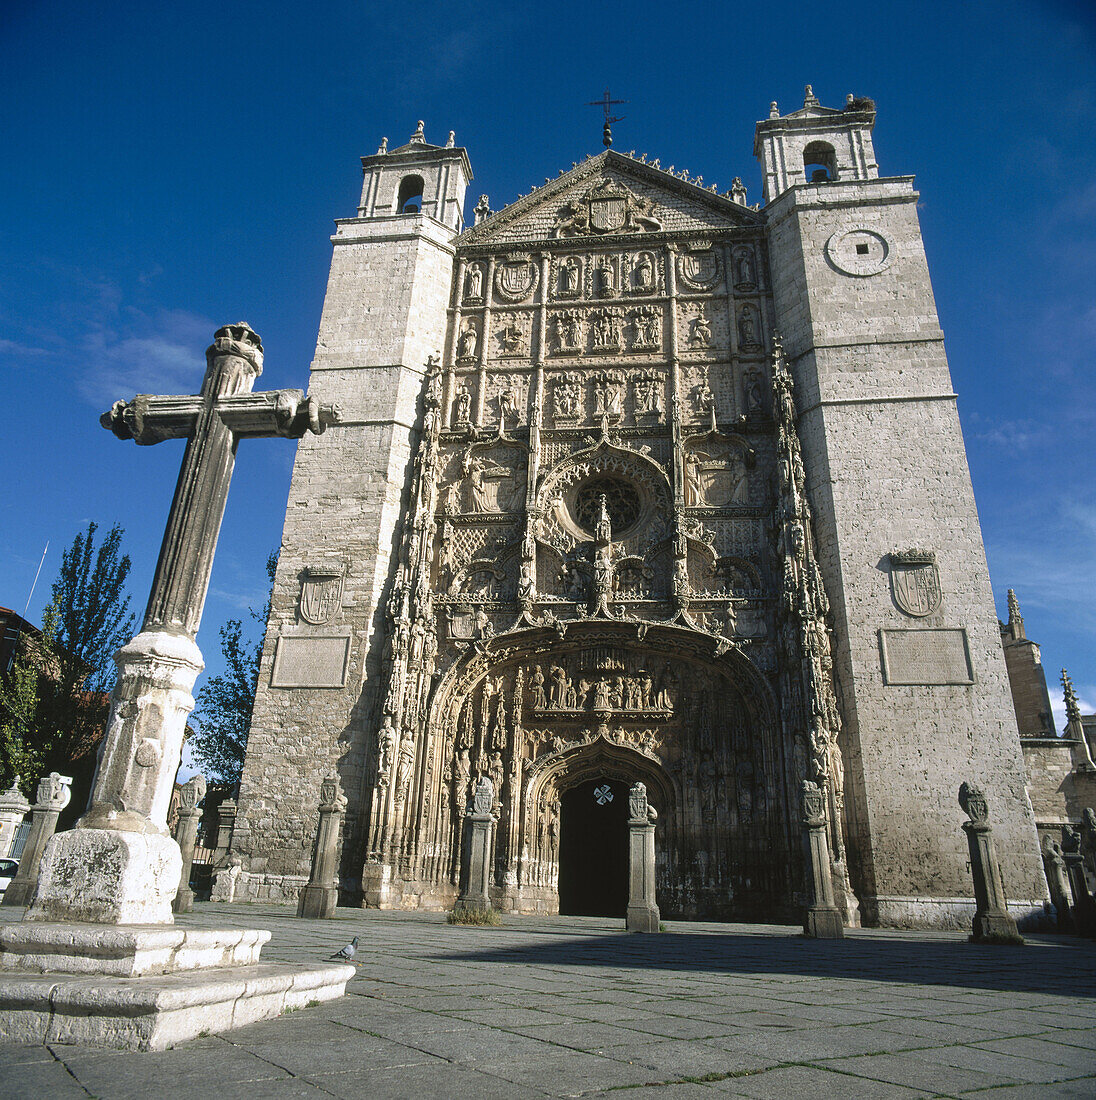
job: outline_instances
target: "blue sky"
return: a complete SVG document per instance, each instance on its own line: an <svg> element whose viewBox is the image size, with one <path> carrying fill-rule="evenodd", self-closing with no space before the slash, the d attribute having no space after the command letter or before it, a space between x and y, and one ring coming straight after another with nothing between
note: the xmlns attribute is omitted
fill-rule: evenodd
<svg viewBox="0 0 1096 1100"><path fill-rule="evenodd" d="M1093 482L1096 320L1096 18L1085 2L813 4L675 6L642 2L379 5L347 2L106 5L25 0L0 12L0 95L0 361L8 407L0 491L0 604L22 610L44 544L51 545L29 615L37 621L64 548L88 520L125 526L135 602L143 609L181 456L181 442L137 449L100 429L97 417L116 397L197 390L211 333L222 323L246 318L262 336L268 356L260 387L306 386L324 290L333 218L354 215L360 187L359 155L374 152L382 135L400 145L423 118L427 139L441 144L450 128L468 149L475 175L468 206L486 191L495 210L600 147L600 112L584 104L608 87L623 100L616 148L644 152L726 188L737 174L760 200L760 175L751 154L754 125L775 98L784 112L799 106L807 82L825 104L840 107L848 91L877 99L876 149L882 175L916 174L924 236L962 419L999 613L1012 586L1053 679L1066 664L1088 709L1096 707L1096 487ZM257 440L241 446L199 642L211 669L218 668L217 627L264 600L266 554L278 545L293 456L287 440Z"/></svg>

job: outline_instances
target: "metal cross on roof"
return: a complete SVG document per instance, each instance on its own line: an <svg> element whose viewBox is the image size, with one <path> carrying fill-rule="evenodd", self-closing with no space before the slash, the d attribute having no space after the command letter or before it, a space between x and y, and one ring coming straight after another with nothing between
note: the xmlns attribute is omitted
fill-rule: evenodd
<svg viewBox="0 0 1096 1100"><path fill-rule="evenodd" d="M625 116L611 116L611 106L626 104L630 101L623 100L615 100L611 98L609 89L607 87L601 99L588 102L586 105L603 107L605 121L603 129L603 143L607 149L612 143L611 123L622 121Z"/></svg>

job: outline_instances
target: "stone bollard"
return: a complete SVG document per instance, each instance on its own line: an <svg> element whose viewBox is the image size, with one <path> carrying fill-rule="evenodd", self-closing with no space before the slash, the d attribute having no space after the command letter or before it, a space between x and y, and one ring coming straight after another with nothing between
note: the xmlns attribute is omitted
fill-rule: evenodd
<svg viewBox="0 0 1096 1100"><path fill-rule="evenodd" d="M494 798L493 784L487 776L480 776L473 795L472 808L465 816L464 857L462 861L462 890L454 906L454 912L469 911L484 911L492 907L489 892L492 846L495 819L493 814Z"/></svg>
<svg viewBox="0 0 1096 1100"><path fill-rule="evenodd" d="M1023 944L1023 940L1018 931L1016 923L1007 910L1007 902L996 854L991 827L988 823L988 804L982 791L974 783L964 782L959 789L959 803L970 819L962 825L967 835L976 904L971 941L981 942Z"/></svg>
<svg viewBox="0 0 1096 1100"><path fill-rule="evenodd" d="M225 799L218 808L218 831L215 852L213 857L215 866L227 863L227 857L233 835L237 813L237 803L232 799Z"/></svg>
<svg viewBox="0 0 1096 1100"><path fill-rule="evenodd" d="M321 784L319 820L309 884L301 889L296 916L307 918L329 918L335 915L338 898L338 840L342 815L348 800L339 792L337 776L328 776Z"/></svg>
<svg viewBox="0 0 1096 1100"><path fill-rule="evenodd" d="M1063 828L1062 851L1073 901L1073 916L1074 930L1078 935L1089 936L1096 934L1096 904L1089 890L1085 870L1081 831L1075 827L1067 826Z"/></svg>
<svg viewBox="0 0 1096 1100"><path fill-rule="evenodd" d="M1057 928L1059 932L1069 933L1074 931L1074 924L1066 864L1061 847L1049 835L1044 838L1042 851L1044 868L1052 901L1057 911Z"/></svg>
<svg viewBox="0 0 1096 1100"><path fill-rule="evenodd" d="M626 913L626 932L659 932L660 915L656 900L655 859L655 824L658 813L648 804L645 785L639 781L629 791L629 900Z"/></svg>
<svg viewBox="0 0 1096 1100"><path fill-rule="evenodd" d="M33 812L31 825L19 864L18 872L5 891L2 901L4 905L29 905L34 896L41 858L48 842L54 835L59 814L68 804L71 798L71 788L56 771L40 780Z"/></svg>
<svg viewBox="0 0 1096 1100"><path fill-rule="evenodd" d="M182 866L178 891L172 905L173 913L189 913L193 907L194 895L190 885L190 880L194 851L201 811L198 804L205 796L207 785L203 776L196 775L183 785L180 792L179 817L175 837L181 852Z"/></svg>
<svg viewBox="0 0 1096 1100"><path fill-rule="evenodd" d="M30 803L22 794L18 786L20 777L16 774L10 788L0 794L0 858L7 858L11 850L16 831L30 808Z"/></svg>
<svg viewBox="0 0 1096 1100"><path fill-rule="evenodd" d="M826 831L825 800L821 785L805 779L801 785L801 796L805 845L809 877L810 899L804 924L804 934L813 938L843 938L843 927L841 914L835 903L831 872L830 856Z"/></svg>

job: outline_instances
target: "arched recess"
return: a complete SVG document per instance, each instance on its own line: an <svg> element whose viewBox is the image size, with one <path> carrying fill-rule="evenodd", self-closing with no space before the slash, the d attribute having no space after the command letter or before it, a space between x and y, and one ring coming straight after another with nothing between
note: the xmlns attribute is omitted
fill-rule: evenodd
<svg viewBox="0 0 1096 1100"><path fill-rule="evenodd" d="M556 883L552 852L553 800L568 786L601 774L628 784L642 779L659 814L658 894L667 916L706 919L794 920L794 894L803 887L797 793L806 754L783 733L769 680L743 652L707 634L678 627L592 619L568 624L565 631L523 628L470 647L438 683L427 722L430 786L421 813L437 876L455 883L459 867L460 825L472 780L484 773L494 781L499 811L494 876L496 896L515 909L552 911Z"/></svg>

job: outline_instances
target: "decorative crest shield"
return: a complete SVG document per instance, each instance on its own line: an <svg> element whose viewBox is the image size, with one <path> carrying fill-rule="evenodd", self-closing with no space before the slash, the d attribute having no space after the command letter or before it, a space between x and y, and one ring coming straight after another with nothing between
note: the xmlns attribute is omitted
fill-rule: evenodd
<svg viewBox="0 0 1096 1100"><path fill-rule="evenodd" d="M599 196L590 199L590 225L599 232L611 232L619 229L624 225L627 215L627 204L624 196Z"/></svg>
<svg viewBox="0 0 1096 1100"><path fill-rule="evenodd" d="M714 250L709 247L692 250L682 254L679 263L679 272L683 281L692 289L707 290L714 286L720 274L720 261Z"/></svg>
<svg viewBox="0 0 1096 1100"><path fill-rule="evenodd" d="M925 550L909 550L890 554L892 595L900 610L913 617L924 617L938 610L942 596L939 574L933 552Z"/></svg>
<svg viewBox="0 0 1096 1100"><path fill-rule="evenodd" d="M299 609L301 619L313 625L323 625L331 620L340 604L343 586L343 575L341 571L330 569L306 569L302 579L302 584Z"/></svg>
<svg viewBox="0 0 1096 1100"><path fill-rule="evenodd" d="M524 300L533 290L538 280L537 266L527 256L510 257L496 266L495 285L497 293L505 300L515 302Z"/></svg>

